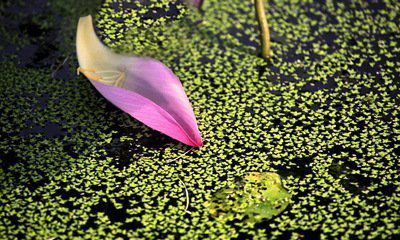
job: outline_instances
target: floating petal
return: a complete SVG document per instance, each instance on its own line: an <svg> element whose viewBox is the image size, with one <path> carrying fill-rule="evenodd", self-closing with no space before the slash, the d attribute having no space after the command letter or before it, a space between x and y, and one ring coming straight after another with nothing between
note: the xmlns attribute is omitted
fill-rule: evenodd
<svg viewBox="0 0 400 240"><path fill-rule="evenodd" d="M83 73L103 96L117 107L148 126L165 134L188 145L198 147L203 144L194 113L180 80L163 64L157 60L117 54L101 43L94 31L91 15L79 19L77 34L77 53L80 66L79 71Z"/></svg>

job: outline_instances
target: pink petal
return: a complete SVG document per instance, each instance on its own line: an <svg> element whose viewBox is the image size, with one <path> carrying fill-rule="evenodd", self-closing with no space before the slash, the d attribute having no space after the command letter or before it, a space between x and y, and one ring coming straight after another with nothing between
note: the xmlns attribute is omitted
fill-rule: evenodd
<svg viewBox="0 0 400 240"><path fill-rule="evenodd" d="M78 24L76 41L78 61L80 66L78 70L91 80L92 83L105 98L121 109L148 126L184 143L191 146L199 147L203 144L193 111L182 85L178 78L164 65L160 62L153 59L142 58L118 54L115 53L110 49L103 45L95 33L91 15L85 17L81 17Z"/></svg>
<svg viewBox="0 0 400 240"><path fill-rule="evenodd" d="M91 81L98 91L107 99L119 108L150 127L163 133L190 146L199 147L203 145L202 139L198 129L194 113L180 81L167 67L160 62L152 59L142 58L132 58L132 64L127 65L125 71L126 75L126 79L121 88L103 84L97 81Z"/></svg>

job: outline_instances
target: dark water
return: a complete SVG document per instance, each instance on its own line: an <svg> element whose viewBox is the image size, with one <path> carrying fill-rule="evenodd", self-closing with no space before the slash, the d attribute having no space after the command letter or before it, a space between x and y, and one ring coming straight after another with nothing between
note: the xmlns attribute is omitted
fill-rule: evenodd
<svg viewBox="0 0 400 240"><path fill-rule="evenodd" d="M0 13L0 21L8 36L0 36L0 61L15 61L20 68L51 69L51 78L67 82L74 78L75 60L73 46L69 46L66 42L73 42L72 38L65 38L66 34L60 26L65 26L69 19L64 15L60 13L46 0L32 0L29 4L21 2L14 3L9 1ZM141 152L145 148L159 150L159 161L163 158L163 146L174 141L154 131L150 131L150 135L135 142L121 142L119 132L128 131L137 132L141 130L116 125L112 127L116 132L112 137L112 141L104 146L105 156L113 157L113 166L122 171L140 157L136 152ZM328 169L329 173L335 178L341 178L340 184L348 191L355 196L367 197L376 194L391 196L398 186L394 183L383 185L368 194L363 191L373 184L379 183L380 179L372 178L356 172L363 169L355 161L335 160ZM353 70L369 74L379 80L380 76L379 72L384 68L387 60L399 61L399 55L395 54L392 58L384 56L378 63L371 65L367 60L360 64L354 64L348 69L327 78L325 82L319 81L309 81L299 90L303 92L332 91L338 87L337 78L345 78L350 82L356 80L349 78L349 71ZM77 143L63 139L71 134L63 126L62 122L54 122L48 121L40 126L33 121L25 121L26 128L17 136L27 138L33 134L42 134L45 139L59 139L63 140L62 151L72 158L77 158L85 150L76 148ZM91 208L92 215L102 211L112 222L124 223L128 217L132 216L125 211L128 206L132 208L130 200L134 199L138 201L137 207L143 207L140 195L127 197L115 198L123 207L118 209L110 199L103 199ZM292 160L290 164L271 164L283 178L290 176L301 179L312 172L311 164L316 155L306 152L307 157L299 157ZM167 15L172 22L178 14L177 4L183 4L179 1L168 8L158 8L147 11L140 16L141 20L156 19ZM11 148L6 151L0 151L1 167L6 171L24 160L22 156ZM272 82L282 83L281 79L288 81L295 81L291 75L282 75L277 68L268 63L258 67L260 77L264 74L267 68L273 73L268 77ZM339 47L335 40L339 37L336 33L327 31L318 34L317 41L325 42L329 47L328 55ZM256 48L260 45L240 30L232 27L229 31L240 43L251 48ZM328 155L344 153L359 158L364 157L364 153L360 153L355 149L338 145L323 151ZM51 97L46 94L39 95L25 96L32 99L32 111L46 108ZM27 187L32 191L46 184L48 179L44 171L39 172L40 180L27 183ZM65 200L79 197L80 193L75 190L67 190L60 188L59 192L54 194ZM304 239L312 239L320 237L321 229L297 231ZM287 62L292 63L304 60L304 55L289 51L284 57ZM135 220L129 224L123 224L121 228L129 230L144 227L141 222ZM368 1L368 8L377 11L385 7L383 3L375 1ZM115 9L126 8L138 9L136 3L111 4ZM99 227L94 218L90 218L82 228L86 229ZM272 230L269 226L270 221L266 220L257 224L256 228ZM386 34L376 34L372 37L383 40L394 36L395 32ZM296 68L296 74L305 78L309 75L306 68ZM286 40L284 36L272 35L273 42L284 44ZM399 140L394 140L389 144L394 150L395 154L400 155L400 147L395 148ZM294 126L302 126L306 129L311 129L314 123L308 124L299 120ZM274 126L283 129L285 124L277 117L273 122ZM332 203L332 199L320 197L319 201L322 206ZM213 59L203 55L200 60L202 64L213 63ZM293 201L297 201L302 197L311 194L305 190L294 197ZM364 87L360 90L362 94L379 91L377 89ZM336 17L327 12L322 12L327 15L330 23L338 22ZM11 134L0 132L0 138L6 138L17 137ZM297 19L289 14L287 21L298 25ZM105 191L104 185L92 186L94 191ZM353 45L360 39L357 35L347 43ZM361 131L367 126L364 122L357 122L358 127ZM309 17L317 21L322 20L316 15L310 12ZM312 43L303 43L303 49L312 49ZM119 111L110 104L105 107L110 111ZM72 211L74 207L70 201L64 205ZM253 114L255 110L249 105L245 111ZM389 114L385 117L387 121L397 118ZM282 239L289 238L292 232L288 231L287 235L281 236ZM122 183L126 180L118 177L114 181ZM240 238L251 238L245 233L241 233ZM322 57L315 55L310 57L317 61ZM398 92L392 91L391 96L398 97ZM13 41L9 36L16 36L19 41ZM343 106L336 103L335 108L340 110ZM11 221L17 225L19 221L10 217ZM313 108L317 110L321 107L316 103ZM281 91L275 91L275 95L282 95ZM222 41L219 36L214 36L217 41ZM249 48L245 47L243 51L250 52ZM85 127L74 129L78 132ZM345 125L338 123L337 128ZM124 19L115 19L117 23ZM326 121L333 120L326 116ZM230 142L228 138L222 141ZM226 180L221 175L221 181ZM374 45L375 50L379 47Z"/></svg>

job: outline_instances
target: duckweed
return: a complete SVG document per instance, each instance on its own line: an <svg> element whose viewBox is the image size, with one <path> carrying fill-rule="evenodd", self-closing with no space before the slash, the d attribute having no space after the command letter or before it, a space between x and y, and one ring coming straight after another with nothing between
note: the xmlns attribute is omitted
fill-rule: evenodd
<svg viewBox="0 0 400 240"><path fill-rule="evenodd" d="M183 239L226 238L250 239L255 238L283 239L320 238L398 238L400 234L400 149L399 102L400 44L400 1L312 1L282 0L268 1L267 15L271 29L273 56L268 62L259 57L258 36L252 1L234 0L228 1L206 0L201 11L186 8L183 1L123 1L119 0L89 1L83 6L82 1L34 0L29 4L19 1L0 2L1 24L0 73L0 237L12 239L24 238L57 239L86 238L116 239L159 238L171 239L178 235ZM117 51L156 58L162 61L180 77L193 106L203 137L208 139L204 147L191 152L172 163L167 163L187 151L186 147L130 118L101 97L84 77L74 75L77 65L74 49L75 26L79 16L90 13L95 16L97 30L103 41ZM244 217L220 222L206 206L224 189L228 188L252 172L274 172L282 176L283 184L291 196L290 204L279 213L249 224ZM185 212L186 203L185 190L179 180L184 183L190 198L189 213Z"/></svg>

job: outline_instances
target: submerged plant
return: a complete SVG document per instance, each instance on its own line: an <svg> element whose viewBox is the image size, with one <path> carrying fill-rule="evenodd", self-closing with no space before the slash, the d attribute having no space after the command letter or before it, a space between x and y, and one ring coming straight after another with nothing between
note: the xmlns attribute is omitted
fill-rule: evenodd
<svg viewBox="0 0 400 240"><path fill-rule="evenodd" d="M211 214L220 221L224 222L236 219L245 219L247 216L247 223L253 223L258 222L263 219L269 219L281 213L290 204L291 195L283 186L279 175L275 173L269 172L262 173L260 172L249 172L243 179L228 187L217 192L211 202L206 202L206 206Z"/></svg>
<svg viewBox="0 0 400 240"><path fill-rule="evenodd" d="M81 17L78 24L76 44L79 64L78 72L83 73L90 81L97 90L108 100L123 111L150 127L186 144L195 147L200 147L203 143L192 108L181 83L178 77L174 75L172 71L159 61L148 58L116 54L111 50L101 43L94 30L91 15L85 17Z"/></svg>

